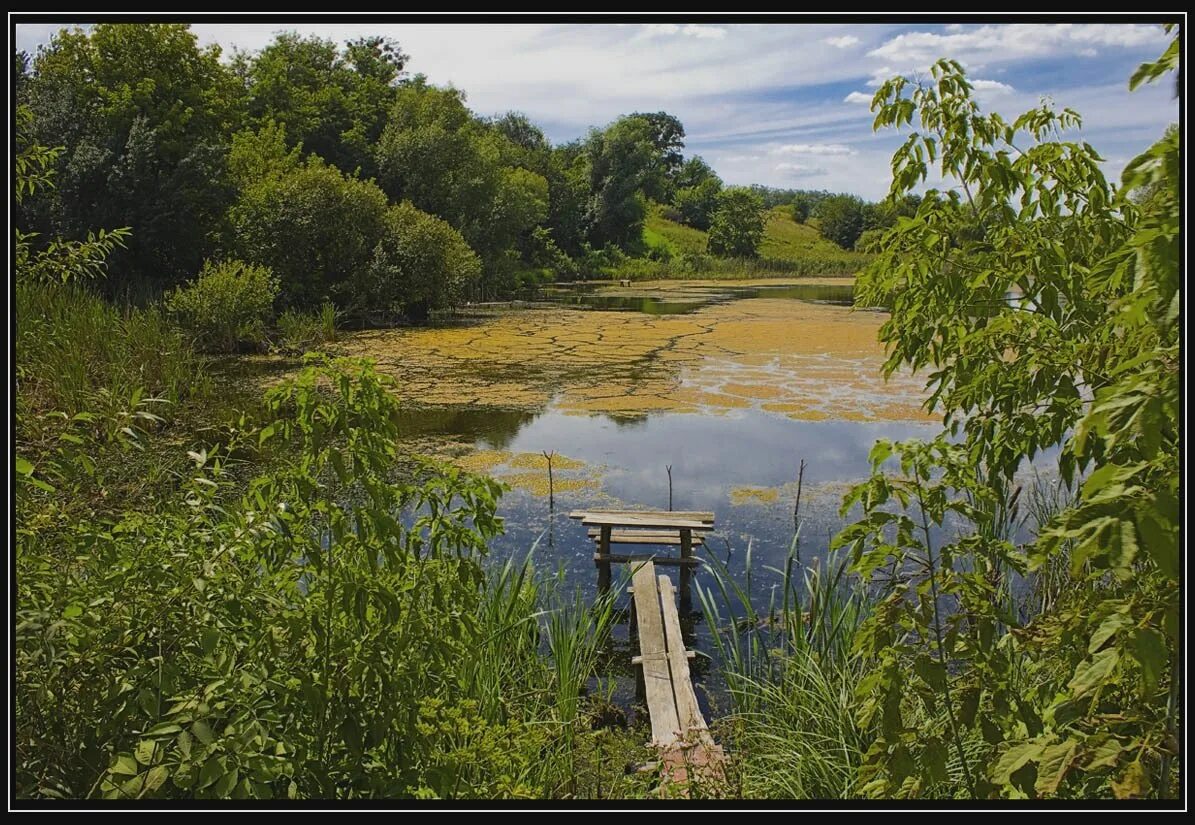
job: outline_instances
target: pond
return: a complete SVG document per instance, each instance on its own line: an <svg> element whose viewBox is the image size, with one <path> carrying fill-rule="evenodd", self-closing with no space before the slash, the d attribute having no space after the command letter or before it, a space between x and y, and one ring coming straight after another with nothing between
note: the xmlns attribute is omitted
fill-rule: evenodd
<svg viewBox="0 0 1195 825"><path fill-rule="evenodd" d="M568 511L588 507L668 509L707 510L715 512L716 528L699 554L715 554L737 577L745 577L750 544L753 602L765 608L793 540L798 468L805 461L801 498L801 564L811 564L826 553L831 535L842 525L837 511L845 489L868 474L868 454L876 438L931 438L940 427L922 408L923 380L903 374L882 379L883 351L876 338L884 313L851 308L849 278L791 283L668 282L627 288L608 285L546 291L536 302L518 307L475 309L471 315L435 327L368 331L349 335L342 345L347 354L369 357L398 378L407 436L413 449L437 454L470 470L492 474L510 486L500 506L507 532L492 546L491 559L532 556L538 570L562 572L566 582L593 596L597 586L593 544ZM697 649L708 652L709 640L698 615L687 623ZM546 453L553 455L554 507L550 507ZM709 587L711 571L700 567L694 582Z"/></svg>

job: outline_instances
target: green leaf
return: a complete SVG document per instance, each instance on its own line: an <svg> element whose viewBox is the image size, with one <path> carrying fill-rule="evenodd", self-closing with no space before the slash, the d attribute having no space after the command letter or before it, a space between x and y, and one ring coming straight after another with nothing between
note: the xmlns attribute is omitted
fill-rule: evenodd
<svg viewBox="0 0 1195 825"><path fill-rule="evenodd" d="M229 771L220 776L213 786L213 792L216 798L228 798L232 790L236 785L239 778L239 772L236 767L232 767Z"/></svg>
<svg viewBox="0 0 1195 825"><path fill-rule="evenodd" d="M196 786L198 788L205 788L215 783L217 780L226 775L225 765L225 761L222 757L212 756L205 763L200 772Z"/></svg>
<svg viewBox="0 0 1195 825"><path fill-rule="evenodd" d="M118 754L109 767L109 773L115 775L136 776L140 769L136 760L132 754Z"/></svg>
<svg viewBox="0 0 1195 825"><path fill-rule="evenodd" d="M148 737L162 737L171 736L183 730L178 724L170 723L161 723L148 730L144 735Z"/></svg>
<svg viewBox="0 0 1195 825"><path fill-rule="evenodd" d="M991 780L998 785L1010 785L1012 775L1028 763L1039 758L1045 748L1045 744L1035 741L1027 741L1012 747L1005 751L996 762L991 772Z"/></svg>
<svg viewBox="0 0 1195 825"><path fill-rule="evenodd" d="M1112 790L1117 799L1141 798L1148 795L1150 786L1146 770L1140 761L1134 761L1128 765L1122 775L1111 783Z"/></svg>
<svg viewBox="0 0 1195 825"><path fill-rule="evenodd" d="M1089 640L1088 650L1089 654L1095 653L1111 638L1117 634L1123 629L1132 625L1131 619L1121 613L1117 612L1104 619Z"/></svg>
<svg viewBox="0 0 1195 825"><path fill-rule="evenodd" d="M213 732L206 722L200 720L193 723L191 727L191 733L205 745L210 745L214 740Z"/></svg>
<svg viewBox="0 0 1195 825"><path fill-rule="evenodd" d="M1103 650L1084 660L1076 667L1074 675L1068 685L1074 698L1080 698L1106 683L1119 661L1119 652L1116 648L1112 647Z"/></svg>
<svg viewBox="0 0 1195 825"><path fill-rule="evenodd" d="M148 795L158 790L166 781L169 777L170 773L168 768L164 765L159 765L150 769L145 777L142 795Z"/></svg>
<svg viewBox="0 0 1195 825"><path fill-rule="evenodd" d="M150 765L157 750L157 744L152 740L142 740L137 745L135 751L136 760L143 765Z"/></svg>
<svg viewBox="0 0 1195 825"><path fill-rule="evenodd" d="M1079 742L1069 738L1062 742L1050 745L1044 748L1038 761L1038 771L1035 788L1038 794L1043 796L1055 794L1070 768Z"/></svg>
<svg viewBox="0 0 1195 825"><path fill-rule="evenodd" d="M1141 666L1145 691L1152 692L1158 685L1161 675L1169 666L1169 651L1162 634L1149 627L1136 630L1132 636L1128 651Z"/></svg>

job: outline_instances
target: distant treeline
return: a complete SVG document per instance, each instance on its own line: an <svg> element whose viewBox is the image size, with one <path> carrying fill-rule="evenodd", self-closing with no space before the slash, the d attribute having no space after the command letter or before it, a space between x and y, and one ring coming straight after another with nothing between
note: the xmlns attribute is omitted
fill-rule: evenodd
<svg viewBox="0 0 1195 825"><path fill-rule="evenodd" d="M159 296L204 272L205 263L234 260L267 269L277 285L277 308L307 310L332 302L342 314L424 316L439 308L511 294L529 281L587 276L611 247L632 256L642 254L643 224L650 199L673 207L684 222L710 232L710 253L738 257L755 256L766 206L792 202L798 221L814 213L833 231L834 219L821 208L838 196L823 192L727 187L700 157L684 157L684 126L667 112L629 114L576 140L554 146L527 116L513 112L491 119L470 112L463 90L435 86L407 71L408 57L397 42L376 36L338 43L284 32L260 51L224 54L214 45L202 48L185 24L102 24L62 31L34 56L15 54L16 94L27 119L18 136L20 151L31 146L59 147L53 182L19 204L17 224L34 233L33 245L128 226L127 244L111 253L104 291L137 301ZM849 250L869 226L861 219L829 237Z"/></svg>

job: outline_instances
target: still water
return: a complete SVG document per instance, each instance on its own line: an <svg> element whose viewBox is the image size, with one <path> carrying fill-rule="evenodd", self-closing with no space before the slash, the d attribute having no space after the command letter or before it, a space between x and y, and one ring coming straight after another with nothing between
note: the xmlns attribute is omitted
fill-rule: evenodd
<svg viewBox="0 0 1195 825"><path fill-rule="evenodd" d="M920 409L921 379L882 380L883 353L875 338L883 314L852 311L850 283L763 285L687 284L656 291L586 287L543 294L538 308L487 319L460 329L418 332L396 339L363 341L406 378L406 431L414 444L441 443L465 468L488 473L512 485L499 506L507 530L491 547L490 564L530 556L540 573L562 572L566 585L596 596L597 576L586 528L567 514L585 508L668 509L714 511L717 525L697 554L716 557L743 583L750 557L752 603L764 611L780 581L793 538L798 469L806 462L801 488L799 564L810 566L826 555L831 537L844 523L838 512L844 491L869 473L868 455L876 439L932 438L940 427ZM616 630L611 660L616 700L628 700L633 690L627 642L625 625ZM709 631L696 611L684 620L690 643L700 652L711 653ZM693 668L709 694L716 695L718 686L702 682L712 671L700 656ZM554 455L554 504L549 504L546 453ZM713 571L704 565L693 577L697 586L711 588ZM614 585L630 570L615 564ZM421 369L429 376L425 384L411 378ZM677 568L658 568L676 580Z"/></svg>

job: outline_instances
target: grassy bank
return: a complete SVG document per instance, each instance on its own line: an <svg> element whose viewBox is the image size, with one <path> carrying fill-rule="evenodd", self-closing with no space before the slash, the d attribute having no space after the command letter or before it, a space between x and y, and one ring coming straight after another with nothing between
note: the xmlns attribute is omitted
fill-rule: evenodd
<svg viewBox="0 0 1195 825"><path fill-rule="evenodd" d="M814 226L793 221L790 210L778 206L767 213L763 238L757 258L723 258L707 254L707 232L668 219L659 204L652 204L645 224L643 240L646 257L629 259L618 266L609 268L611 276L635 280L701 278L732 280L760 278L852 275L871 260L872 256L843 250L820 235Z"/></svg>

